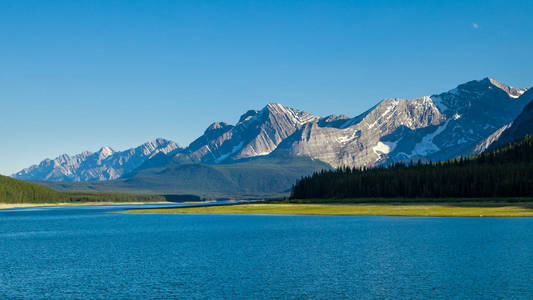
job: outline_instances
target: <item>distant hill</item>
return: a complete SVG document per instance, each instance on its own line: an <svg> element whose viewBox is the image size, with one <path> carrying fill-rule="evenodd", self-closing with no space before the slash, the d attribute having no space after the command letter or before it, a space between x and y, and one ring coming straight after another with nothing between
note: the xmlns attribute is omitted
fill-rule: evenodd
<svg viewBox="0 0 533 300"><path fill-rule="evenodd" d="M40 185L15 179L0 175L0 203L22 203L26 202L31 203L44 203L55 202L63 197L62 193L47 187Z"/></svg>
<svg viewBox="0 0 533 300"><path fill-rule="evenodd" d="M0 175L0 203L66 203L73 202L77 203L82 202L145 202L164 201L167 199L163 196L146 194L106 193L86 192L62 192L37 184Z"/></svg>
<svg viewBox="0 0 533 300"><path fill-rule="evenodd" d="M291 198L302 199L324 198L401 197L409 198L486 197L533 197L533 137L527 136L522 140L475 156L428 164L420 163L407 165L399 163L386 167L379 167L370 169L348 168L342 168L332 171L322 171L308 177L303 178L296 183Z"/></svg>
<svg viewBox="0 0 533 300"><path fill-rule="evenodd" d="M280 153L275 156L266 157L229 164L170 163L165 161L153 168L141 168L123 178L111 181L81 183L49 182L42 183L60 190L111 191L146 192L165 194L194 194L202 197L213 198L227 197L232 198L267 198L287 196L295 182L303 175L309 175L316 171L332 168L323 162L305 157L299 157L285 156Z"/></svg>

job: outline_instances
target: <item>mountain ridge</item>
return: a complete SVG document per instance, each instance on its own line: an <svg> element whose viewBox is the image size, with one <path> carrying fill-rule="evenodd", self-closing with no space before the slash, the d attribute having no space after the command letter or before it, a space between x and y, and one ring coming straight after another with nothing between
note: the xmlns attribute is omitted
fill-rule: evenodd
<svg viewBox="0 0 533 300"><path fill-rule="evenodd" d="M367 167L407 160L442 160L475 153L477 145L500 128L513 121L527 104L525 98L532 94L532 90L511 87L487 77L481 80L473 80L459 85L454 89L438 94L410 99L392 98L384 99L368 110L353 118L342 115L333 115L321 117L277 103L270 103L260 110L247 110L233 126L224 122L214 122L207 127L203 134L184 148L171 141L158 139L164 146L151 146L149 150L133 155L139 147L117 152L108 147L103 147L97 152L84 152L74 156L62 155L53 160L47 160L14 174L15 178L31 180L82 181L107 180L134 176L137 170L162 169L185 164L232 164L283 153L295 157L303 156L323 162L333 167L347 166L356 167Z"/></svg>
<svg viewBox="0 0 533 300"><path fill-rule="evenodd" d="M177 143L161 138L143 144L137 147L128 149L123 151L115 151L111 148L106 146L102 147L94 153L87 151L71 156L67 154L60 155L54 159L46 159L37 165L32 166L15 173L12 177L23 180L44 181L50 180L57 181L80 181L109 180L118 178L140 166L145 160L160 152L166 154L181 148Z"/></svg>

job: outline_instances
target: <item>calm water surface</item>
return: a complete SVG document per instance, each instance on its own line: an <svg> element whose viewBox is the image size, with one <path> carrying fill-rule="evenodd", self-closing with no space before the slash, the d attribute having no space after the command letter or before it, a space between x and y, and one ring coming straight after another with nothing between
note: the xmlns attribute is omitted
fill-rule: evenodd
<svg viewBox="0 0 533 300"><path fill-rule="evenodd" d="M118 214L109 212L119 209L115 206L36 208L0 210L0 298L29 298L33 299L82 298L248 298L323 298L533 298L533 218L442 218L307 216L217 215Z"/></svg>

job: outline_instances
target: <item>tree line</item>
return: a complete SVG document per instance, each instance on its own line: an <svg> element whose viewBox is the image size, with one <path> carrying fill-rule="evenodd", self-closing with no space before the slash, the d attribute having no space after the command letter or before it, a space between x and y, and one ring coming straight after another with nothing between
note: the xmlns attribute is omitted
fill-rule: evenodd
<svg viewBox="0 0 533 300"><path fill-rule="evenodd" d="M0 176L0 203L57 203L80 202L144 202L165 201L165 197L160 195L139 194L117 193L87 192L62 192L41 185L19 180L4 176Z"/></svg>
<svg viewBox="0 0 533 300"><path fill-rule="evenodd" d="M394 197L415 198L451 198L462 197L466 198L489 197L533 197L533 136L527 136L522 140L475 156L464 157L446 161L424 163L420 162L396 163L391 165L372 168L358 168L342 167L335 170L324 170L302 178L294 186L291 195L291 199L331 198L390 198Z"/></svg>

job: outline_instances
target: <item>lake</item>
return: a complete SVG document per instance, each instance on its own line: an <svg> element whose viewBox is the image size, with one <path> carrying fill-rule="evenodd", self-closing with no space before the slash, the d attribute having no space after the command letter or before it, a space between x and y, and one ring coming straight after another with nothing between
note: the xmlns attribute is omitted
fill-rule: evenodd
<svg viewBox="0 0 533 300"><path fill-rule="evenodd" d="M111 213L123 206L80 206L74 207L35 208L0 210L0 298L43 298L195 298L199 299L314 298L533 298L533 218L441 218L407 217L317 216L126 214Z"/></svg>

